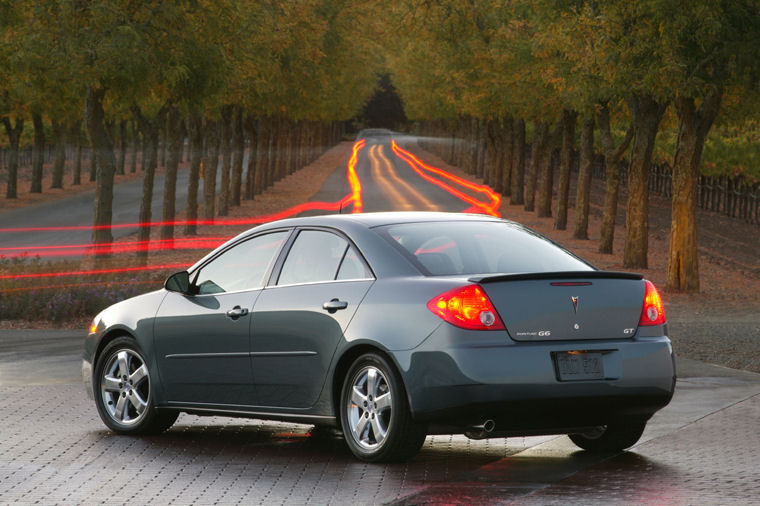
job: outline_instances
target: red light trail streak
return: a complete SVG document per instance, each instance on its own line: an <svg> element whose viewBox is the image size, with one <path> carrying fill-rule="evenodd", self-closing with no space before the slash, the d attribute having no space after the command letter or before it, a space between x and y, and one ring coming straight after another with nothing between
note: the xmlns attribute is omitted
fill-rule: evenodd
<svg viewBox="0 0 760 506"><path fill-rule="evenodd" d="M193 264L184 263L179 264L169 264L154 266L137 266L120 268L58 272L40 273L32 273L6 274L0 275L0 279L48 278L52 277L71 276L78 276L89 275L122 273L155 270L166 270L180 268L186 268Z"/></svg>
<svg viewBox="0 0 760 506"><path fill-rule="evenodd" d="M222 244L232 237L214 237L159 239L148 241L128 241L105 243L94 245L90 243L66 245L0 247L0 255L8 258L30 256L29 249L33 249L33 257L47 257L81 255L89 255L101 253L123 253L143 251L154 251L172 249L212 249Z"/></svg>
<svg viewBox="0 0 760 506"><path fill-rule="evenodd" d="M154 285L158 287L159 283L155 280L121 280L117 281L112 280L110 281L62 284L54 285L36 286L20 287L7 289L3 289L2 292L6 293L26 291L50 289L76 288L81 287L111 285L117 283L120 285L133 284L147 284Z"/></svg>
<svg viewBox="0 0 760 506"><path fill-rule="evenodd" d="M392 149L397 156L403 160L422 178L436 185L465 202L473 205L464 212L476 212L499 217L501 216L498 210L501 201L501 197L486 185L479 185L456 176L444 170L428 165L421 161L411 153L399 147L395 140L392 140ZM466 194L446 183L428 174L424 171L430 172L438 175L458 185L482 194L488 198L489 202L487 203L478 200Z"/></svg>
<svg viewBox="0 0 760 506"><path fill-rule="evenodd" d="M363 211L362 189L361 182L356 172L359 152L367 142L362 140L354 144L351 156L347 164L347 179L352 191L338 202L305 202L280 212L256 217L235 219L162 222L138 223L112 225L111 228L122 228L148 226L152 227L161 226L166 224L181 225L192 223L199 225L254 225L286 218L311 210L336 211L352 206L351 213L358 213ZM34 256L59 256L76 254L119 253L151 250L156 251L176 249L216 248L229 238L214 238L182 238L167 240L139 241L120 242L95 245L85 245L81 244L54 246L35 246L0 248L0 255L5 251L14 251L4 256L22 256L25 252ZM139 266L99 270L39 273L2 274L0 279L44 278L62 276L109 274L177 268L185 268L193 264L174 264L158 266ZM103 228L108 227L76 226L67 227L42 227L8 228L0 229L0 233L39 231L61 231Z"/></svg>

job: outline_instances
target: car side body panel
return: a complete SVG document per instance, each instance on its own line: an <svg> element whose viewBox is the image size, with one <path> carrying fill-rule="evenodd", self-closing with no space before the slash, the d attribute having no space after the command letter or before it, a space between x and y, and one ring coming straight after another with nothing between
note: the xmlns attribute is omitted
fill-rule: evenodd
<svg viewBox="0 0 760 506"><path fill-rule="evenodd" d="M83 360L83 380L89 395L93 395L92 387L93 383L92 374L97 357L97 353L103 348L104 341L119 335L126 335L135 338L141 348L149 359L148 365L151 377L158 386L154 391L155 401L159 404L163 403L164 399L154 347L153 336L154 317L161 303L167 294L167 290L162 289L125 300L108 307L95 317L96 331L85 337Z"/></svg>

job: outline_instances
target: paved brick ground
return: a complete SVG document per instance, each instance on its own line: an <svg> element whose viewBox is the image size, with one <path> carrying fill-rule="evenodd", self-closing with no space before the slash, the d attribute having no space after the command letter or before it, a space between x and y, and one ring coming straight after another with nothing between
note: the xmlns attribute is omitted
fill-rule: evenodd
<svg viewBox="0 0 760 506"><path fill-rule="evenodd" d="M106 430L80 385L0 386L0 416L3 421L0 443L0 503L81 504L313 504L434 503L466 504L487 503L549 504L639 503L682 504L748 504L760 501L760 434L760 396L754 395L671 430L653 429L654 438L645 439L631 452L602 458L576 451L566 438L518 438L472 441L460 436L430 436L420 454L409 463L388 465L364 464L353 459L340 438L302 425L182 415L175 426L162 436L136 438L114 435Z"/></svg>
<svg viewBox="0 0 760 506"><path fill-rule="evenodd" d="M428 483L452 480L465 473L523 450L527 439L500 439L475 442L462 437L441 436L429 437L419 457L409 464L375 465L360 463L349 453L342 440L328 434L310 434L311 426L221 418L205 418L183 415L169 432L160 436L135 438L115 435L107 431L79 385L0 387L0 412L3 422L0 444L0 503L85 504L235 504L281 504L328 503L365 504L389 501L422 491Z"/></svg>

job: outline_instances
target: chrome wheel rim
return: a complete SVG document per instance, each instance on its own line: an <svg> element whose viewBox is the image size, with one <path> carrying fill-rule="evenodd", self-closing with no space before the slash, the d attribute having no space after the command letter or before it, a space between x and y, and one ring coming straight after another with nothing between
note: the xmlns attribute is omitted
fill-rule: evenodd
<svg viewBox="0 0 760 506"><path fill-rule="evenodd" d="M109 358L103 370L101 381L101 395L104 408L111 418L117 423L128 426L135 425L143 419L147 412L148 403L150 399L150 380L148 370L142 357L132 349L121 349L112 354Z"/></svg>
<svg viewBox="0 0 760 506"><path fill-rule="evenodd" d="M351 390L346 406L351 436L360 447L366 450L372 450L378 448L386 438L390 424L393 404L390 384L384 373L374 366L368 366L361 369L354 377L351 383Z"/></svg>

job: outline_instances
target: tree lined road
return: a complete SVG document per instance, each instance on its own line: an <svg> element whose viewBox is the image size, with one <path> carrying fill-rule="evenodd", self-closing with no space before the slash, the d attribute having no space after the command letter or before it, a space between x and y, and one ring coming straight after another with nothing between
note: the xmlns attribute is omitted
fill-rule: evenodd
<svg viewBox="0 0 760 506"><path fill-rule="evenodd" d="M460 212L470 208L470 204L419 176L406 162L394 154L389 139L372 140L360 151L356 170L361 186L361 193L365 212L392 211L439 211ZM92 202L94 191L54 201L12 210L0 213L0 229L47 227L89 226L92 222ZM19 232L0 232L3 247L28 247L27 252L32 256L36 253L35 246L55 246L90 243L92 238L91 229L75 230L35 230ZM136 180L116 185L114 193L114 225L138 222L142 187L142 181ZM350 192L346 177L346 167L344 163L333 172L320 191L309 200L331 202L338 201ZM185 169L178 172L176 204L178 212L186 208L189 172ZM166 174L156 174L152 213L155 221L160 221L164 179ZM115 239L132 234L137 231L137 227L112 229ZM399 137L401 144L412 144L416 142L415 137ZM199 184L199 195L203 194L203 180ZM154 239L159 234L155 227L152 232ZM221 177L217 172L217 184ZM320 214L319 210L309 214Z"/></svg>
<svg viewBox="0 0 760 506"><path fill-rule="evenodd" d="M43 203L0 212L0 229L32 228L41 227L92 227L94 190L88 192ZM75 230L32 230L20 232L0 231L0 239L4 248L27 247L20 251L25 251L32 257L35 253L35 246L57 246L77 244L90 244L92 240L92 228L84 228ZM142 193L142 179L131 180L114 186L113 224L138 223ZM163 188L166 174L162 172L155 176L151 211L154 221L160 221L163 202ZM178 170L177 178L176 205L177 212L182 212L187 205L189 169ZM111 229L115 240L137 232L137 227ZM51 260L76 257L78 255L49 257ZM199 195L203 195L204 187L202 178L199 182ZM152 232L154 239L159 235L156 227ZM217 185L221 180L221 174L217 173Z"/></svg>

